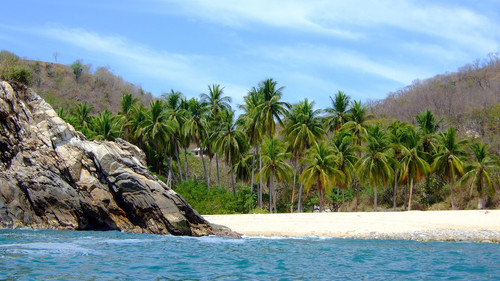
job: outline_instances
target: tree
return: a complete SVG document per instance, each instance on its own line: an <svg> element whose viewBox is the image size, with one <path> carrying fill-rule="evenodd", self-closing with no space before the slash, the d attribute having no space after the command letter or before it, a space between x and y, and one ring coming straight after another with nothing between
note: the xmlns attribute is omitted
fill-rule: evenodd
<svg viewBox="0 0 500 281"><path fill-rule="evenodd" d="M116 138L120 137L121 132L120 131L120 127L119 120L117 116L113 116L111 112L106 110L102 113L98 113L92 120L92 131L93 139L102 140L114 141Z"/></svg>
<svg viewBox="0 0 500 281"><path fill-rule="evenodd" d="M325 192L325 189L328 194L336 183L345 181L345 176L343 172L338 169L338 158L334 152L333 148L326 142L321 142L312 146L307 152L304 161L306 163L306 167L298 179L304 183L305 190L308 192L313 184L316 183L320 206L320 213L323 209Z"/></svg>
<svg viewBox="0 0 500 281"><path fill-rule="evenodd" d="M124 139L128 141L129 141L129 132L130 128L126 125L132 116L134 106L138 103L138 98L134 98L131 94L126 94L122 96L121 105L121 111L118 113L122 115L122 129L124 132Z"/></svg>
<svg viewBox="0 0 500 281"><path fill-rule="evenodd" d="M402 157L400 161L402 165L402 179L410 182L410 190L408 204L408 210L411 210L412 204L412 197L414 184L417 183L427 175L430 171L430 166L426 160L428 158L426 153L422 150L421 143L419 136L410 126L406 131L405 143L402 147L401 153Z"/></svg>
<svg viewBox="0 0 500 281"><path fill-rule="evenodd" d="M435 118L433 114L430 110L427 109L415 116L417 123L423 138L423 150L427 153L431 153L431 150L434 149L434 145L435 135L439 129L440 123L441 125L442 120L436 122Z"/></svg>
<svg viewBox="0 0 500 281"><path fill-rule="evenodd" d="M179 151L179 147L184 140L182 136L181 129L186 120L187 113L186 109L181 108L182 93L171 90L171 92L167 94L163 94L162 97L165 103L166 108L166 112L172 122L176 123L177 129L174 133L170 135L170 142L169 142L171 146L169 150L171 157L175 156L177 164L179 175L181 181L183 180L182 171L180 163ZM187 171L186 173L186 180L187 178Z"/></svg>
<svg viewBox="0 0 500 281"><path fill-rule="evenodd" d="M233 195L236 196L236 192L234 176L234 166L246 151L247 147L246 137L244 133L236 127L234 120L234 112L226 109L222 113L221 124L216 134L215 142L214 146L215 146L217 152L220 152L224 156L226 164L228 164L230 168L233 192Z"/></svg>
<svg viewBox="0 0 500 281"><path fill-rule="evenodd" d="M294 171L291 204L291 212L293 212L294 195L296 182L297 167L297 163L304 155L306 150L324 137L325 131L323 130L319 116L321 110L313 110L314 102L309 102L307 98L305 100L293 106L286 116L284 126L282 133L287 141L294 160ZM301 205L302 185L301 184L299 192L299 211L303 210Z"/></svg>
<svg viewBox="0 0 500 281"><path fill-rule="evenodd" d="M451 126L445 133L442 133L437 137L439 145L432 164L432 169L437 173L447 177L450 188L452 209L455 209L453 186L457 177L463 175L464 171L462 158L465 154L464 146L467 142L466 140L456 141L456 130Z"/></svg>
<svg viewBox="0 0 500 281"><path fill-rule="evenodd" d="M277 88L277 82L270 78L260 83L259 86L261 89L262 95L262 99L261 103L257 106L256 110L260 114L259 118L261 125L267 133L268 137L275 135L276 125L276 119L280 125L283 125L282 117L285 116L286 112L290 107L289 103L281 101L283 87Z"/></svg>
<svg viewBox="0 0 500 281"><path fill-rule="evenodd" d="M77 60L70 65L70 66L73 70L73 72L75 76L76 82L79 83L79 80L81 76L83 73L84 69L84 65L83 65L81 60Z"/></svg>
<svg viewBox="0 0 500 281"><path fill-rule="evenodd" d="M368 134L366 146L364 156L357 161L356 166L356 171L359 178L370 185L374 188L374 211L377 212L378 196L377 186L385 186L392 176L393 172L391 165L391 160L392 150L389 143L387 134L383 132L380 126L368 127Z"/></svg>
<svg viewBox="0 0 500 281"><path fill-rule="evenodd" d="M350 97L343 92L339 90L334 99L330 96L330 99L332 103L332 107L324 109L326 113L325 122L325 129L331 132L336 132L341 129L344 124L348 122L348 110L350 103Z"/></svg>
<svg viewBox="0 0 500 281"><path fill-rule="evenodd" d="M340 130L331 141L334 153L337 155L338 159L337 161L338 165L338 169L344 174L345 178L343 181L337 181L337 183L342 190L342 208L344 208L345 194L345 190L352 184L354 176L355 168L355 164L358 159L355 153L354 147L352 145L350 132Z"/></svg>
<svg viewBox="0 0 500 281"><path fill-rule="evenodd" d="M393 161L394 178L393 195L393 210L396 211L397 200L397 190L400 179L402 152L405 140L406 140L409 127L409 124L396 120L388 127L389 137L394 154L393 157L395 161ZM406 202L405 204L405 211L406 209ZM405 196L406 194L406 188L405 190Z"/></svg>
<svg viewBox="0 0 500 281"><path fill-rule="evenodd" d="M286 152L286 147L281 141L274 137L267 137L262 147L262 167L257 176L260 179L268 181L269 193L269 207L270 213L277 212L276 205L276 192L273 186L275 176L278 181L289 180L292 174L292 169L286 160L290 158L291 154Z"/></svg>
<svg viewBox="0 0 500 281"><path fill-rule="evenodd" d="M189 114L190 113L188 118L185 122L183 128L183 133L191 138L197 145L200 150L200 154L202 161L207 188L210 187L207 174L203 151L205 149L201 145L204 139L207 135L208 124L205 117L207 110L199 100L193 98L188 101Z"/></svg>
<svg viewBox="0 0 500 281"><path fill-rule="evenodd" d="M461 181L469 186L470 195L472 195L475 189L479 195L479 208L482 209L486 208L488 204L488 196L493 196L496 187L500 186L500 182L499 178L500 172L500 160L496 156L489 153L487 144L481 143L475 143L470 144L470 149L472 152L473 157L465 169L466 173L462 177Z"/></svg>
<svg viewBox="0 0 500 281"><path fill-rule="evenodd" d="M89 125L90 125L92 121L92 117L90 114L92 111L94 107L87 104L87 102L84 102L79 104L74 112L74 117L75 125L76 129L80 131L86 135L89 131Z"/></svg>

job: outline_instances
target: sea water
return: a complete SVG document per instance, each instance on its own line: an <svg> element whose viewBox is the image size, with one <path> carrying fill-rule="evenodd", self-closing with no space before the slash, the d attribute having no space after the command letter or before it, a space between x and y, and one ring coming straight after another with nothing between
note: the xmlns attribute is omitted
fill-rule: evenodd
<svg viewBox="0 0 500 281"><path fill-rule="evenodd" d="M242 239L207 237L200 238L122 233L114 231L104 232L89 232L42 230L0 230L0 280L7 280L423 280L445 279L450 280L500 280L500 244L452 242L426 242L383 240L368 240L309 238L280 239L247 237Z"/></svg>

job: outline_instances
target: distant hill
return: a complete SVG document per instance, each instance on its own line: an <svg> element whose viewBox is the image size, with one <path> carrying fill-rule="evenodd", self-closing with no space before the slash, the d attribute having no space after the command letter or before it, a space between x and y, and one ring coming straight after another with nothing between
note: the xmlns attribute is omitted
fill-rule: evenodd
<svg viewBox="0 0 500 281"><path fill-rule="evenodd" d="M68 112L77 104L86 101L95 108L93 113L104 111L106 108L116 114L120 109L120 103L121 99L124 94L131 94L145 104L149 104L152 99L151 93L144 91L140 86L124 81L121 77L111 73L107 67L99 67L93 72L91 65L84 65L79 59L70 65L65 65L54 63L23 59L10 52L4 50L0 52L0 78L7 80L21 80L28 85L43 98L56 109L62 107Z"/></svg>
<svg viewBox="0 0 500 281"><path fill-rule="evenodd" d="M492 145L497 155L500 150L500 59L498 54L490 54L487 59L475 61L460 68L456 72L443 74L424 80L416 80L410 85L391 93L383 100L370 102L369 106L372 113L378 118L395 119L415 123L415 115L428 108L438 117L443 119L443 127L454 126L462 135L475 136Z"/></svg>

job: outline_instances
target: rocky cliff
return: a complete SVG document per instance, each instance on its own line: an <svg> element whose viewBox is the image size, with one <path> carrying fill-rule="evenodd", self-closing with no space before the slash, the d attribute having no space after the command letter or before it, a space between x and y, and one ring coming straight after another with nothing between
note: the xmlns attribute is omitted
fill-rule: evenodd
<svg viewBox="0 0 500 281"><path fill-rule="evenodd" d="M136 147L121 139L115 142L99 141L89 141L80 133L74 130L72 126L63 121L47 103L30 89L24 86L0 81L0 228L15 228L19 227L88 230L116 230L131 232L198 236L216 234L227 229L215 228L189 206L185 200L147 170L144 153Z"/></svg>

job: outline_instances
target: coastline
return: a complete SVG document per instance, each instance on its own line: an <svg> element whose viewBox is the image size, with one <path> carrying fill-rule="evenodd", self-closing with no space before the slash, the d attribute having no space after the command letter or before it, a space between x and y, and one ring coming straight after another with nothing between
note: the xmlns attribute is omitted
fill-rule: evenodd
<svg viewBox="0 0 500 281"><path fill-rule="evenodd" d="M459 210L455 211L420 211L398 212L361 212L270 214L217 215L208 215L202 216L212 223L227 226L232 230L247 236L268 237L325 237L355 239L387 239L429 241L462 241L500 243L500 210Z"/></svg>

